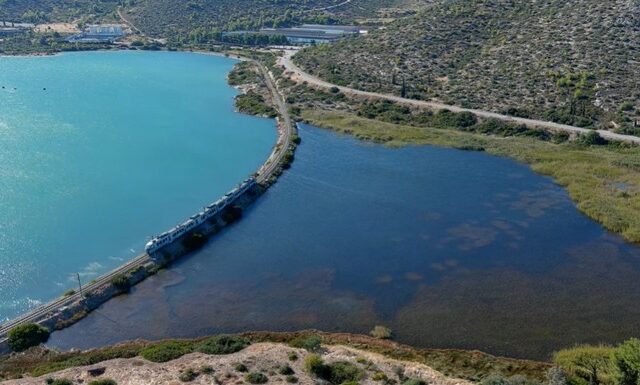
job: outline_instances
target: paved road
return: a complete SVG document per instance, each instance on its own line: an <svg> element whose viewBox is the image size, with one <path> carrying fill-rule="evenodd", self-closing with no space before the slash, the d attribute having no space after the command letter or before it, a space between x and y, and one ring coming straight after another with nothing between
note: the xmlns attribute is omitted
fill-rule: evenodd
<svg viewBox="0 0 640 385"><path fill-rule="evenodd" d="M556 132L561 131L572 133L587 133L593 130L567 125L545 121L515 117L482 110L463 108L456 106L441 103L408 99L393 95L364 91L336 85L325 81L304 71L293 63L292 56L298 51L294 50L287 50L284 55L279 60L279 64L283 65L286 69L294 74L294 78L300 81L306 81L310 84L323 88L329 88L336 87L345 94L369 98L390 100L398 103L431 109L434 110L447 109L454 112L470 112L480 117L487 118L493 118L509 122L523 124L528 127L548 130ZM604 130L598 130L598 133L604 138L609 140L631 142L631 143L640 144L640 137L628 135L623 135Z"/></svg>
<svg viewBox="0 0 640 385"><path fill-rule="evenodd" d="M335 5L324 7L316 8L304 11L306 13L316 11L325 11L329 10L346 5L352 2L352 0L347 0Z"/></svg>

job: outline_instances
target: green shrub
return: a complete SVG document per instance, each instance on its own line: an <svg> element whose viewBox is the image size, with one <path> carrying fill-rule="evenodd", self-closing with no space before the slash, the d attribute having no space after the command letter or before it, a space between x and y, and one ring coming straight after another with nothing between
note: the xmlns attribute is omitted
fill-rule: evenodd
<svg viewBox="0 0 640 385"><path fill-rule="evenodd" d="M327 368L324 363L321 357L317 354L309 354L304 360L304 369L310 374L314 375L318 377L323 378L327 377Z"/></svg>
<svg viewBox="0 0 640 385"><path fill-rule="evenodd" d="M234 367L236 371L241 372L248 372L248 369L246 365L242 363L237 363Z"/></svg>
<svg viewBox="0 0 640 385"><path fill-rule="evenodd" d="M591 131L588 133L579 135L578 140L577 138L577 143L587 146L596 145L604 145L608 143L606 139L602 138L598 132L596 131Z"/></svg>
<svg viewBox="0 0 640 385"><path fill-rule="evenodd" d="M47 341L49 337L50 333L48 329L34 323L16 326L8 332L8 343L10 348L14 351L19 352L28 349L29 347L36 346Z"/></svg>
<svg viewBox="0 0 640 385"><path fill-rule="evenodd" d="M203 366L200 371L201 373L206 374L211 374L215 372L214 368L210 366L206 365L208 366Z"/></svg>
<svg viewBox="0 0 640 385"><path fill-rule="evenodd" d="M302 348L310 352L316 352L320 350L322 339L317 335L312 335L305 337L299 337L295 339L290 342L290 346L298 348Z"/></svg>
<svg viewBox="0 0 640 385"><path fill-rule="evenodd" d="M243 349L251 343L245 338L237 336L220 335L207 338L201 344L197 346L196 350L202 353L209 354L229 354L237 352Z"/></svg>
<svg viewBox="0 0 640 385"><path fill-rule="evenodd" d="M145 348L140 351L140 356L152 362L167 362L178 358L193 351L191 344L185 341L179 341L172 340L168 341L163 341Z"/></svg>
<svg viewBox="0 0 640 385"><path fill-rule="evenodd" d="M245 375L245 380L251 384L263 384L267 382L268 382L268 377L265 375L261 373L256 372L252 372Z"/></svg>
<svg viewBox="0 0 640 385"><path fill-rule="evenodd" d="M587 384L596 385L607 381L611 376L611 363L610 358L614 350L608 346L598 346L583 345L572 348L562 350L554 354L553 360L555 364L562 368L571 376L571 380L578 384Z"/></svg>
<svg viewBox="0 0 640 385"><path fill-rule="evenodd" d="M363 370L351 363L346 361L339 361L329 365L329 378L324 378L335 384L342 384L348 382L356 382L363 377ZM408 384L411 385L425 385L423 384Z"/></svg>
<svg viewBox="0 0 640 385"><path fill-rule="evenodd" d="M278 373L282 375L291 375L295 373L293 369L287 364L285 364L279 368Z"/></svg>
<svg viewBox="0 0 640 385"><path fill-rule="evenodd" d="M624 342L616 348L612 356L612 360L616 370L616 378L619 385L636 385L640 384L640 339L633 338Z"/></svg>
<svg viewBox="0 0 640 385"><path fill-rule="evenodd" d="M45 383L48 385L73 385L73 383L71 380L64 378L62 378L54 379L49 378L45 380Z"/></svg>
<svg viewBox="0 0 640 385"><path fill-rule="evenodd" d="M334 384L342 384L346 382L356 382L362 378L364 374L363 370L351 363L344 361L340 361L325 365L321 357L316 354L310 354L305 358L304 365L304 369L309 373L317 377L328 381Z"/></svg>
<svg viewBox="0 0 640 385"><path fill-rule="evenodd" d="M198 377L199 373L195 371L192 368L188 368L180 373L179 378L180 381L185 382L190 382L194 380Z"/></svg>
<svg viewBox="0 0 640 385"><path fill-rule="evenodd" d="M378 339L390 339L392 335L392 330L384 326L378 325L374 327L374 328L370 333L371 336Z"/></svg>
<svg viewBox="0 0 640 385"><path fill-rule="evenodd" d="M117 385L117 383L115 380L108 378L104 378L102 379L94 380L89 382L88 385Z"/></svg>
<svg viewBox="0 0 640 385"><path fill-rule="evenodd" d="M289 375L287 376L286 377L286 382L289 383L298 383L298 381L299 381L297 377L293 375Z"/></svg>
<svg viewBox="0 0 640 385"><path fill-rule="evenodd" d="M120 274L110 280L112 281L110 281L117 291L121 293L126 293L130 291L131 285L129 280L124 274Z"/></svg>
<svg viewBox="0 0 640 385"><path fill-rule="evenodd" d="M288 359L291 361L297 361L298 359L298 355L294 352L290 352L288 355Z"/></svg>
<svg viewBox="0 0 640 385"><path fill-rule="evenodd" d="M384 372L380 371L378 372L377 372L372 376L372 380L377 381L385 381L385 383L388 379L387 375Z"/></svg>

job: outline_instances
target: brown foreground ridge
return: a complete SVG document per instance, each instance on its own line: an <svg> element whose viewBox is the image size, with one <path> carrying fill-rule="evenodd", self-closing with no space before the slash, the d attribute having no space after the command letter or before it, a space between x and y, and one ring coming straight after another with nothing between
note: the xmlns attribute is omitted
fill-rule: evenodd
<svg viewBox="0 0 640 385"><path fill-rule="evenodd" d="M377 339L367 336L342 333L325 333L312 330L288 333L254 332L235 335L214 336L190 340L168 340L153 342L139 340L87 351L55 352L42 346L0 358L0 381L7 384L41 384L45 383L72 384L91 383L98 380L114 380L109 384L177 384L190 381L195 384L288 383L314 384L323 379L326 383L391 384L403 385L412 379L412 384L449 385L466 385L493 375L506 377L521 376L532 382L540 382L550 367L548 363L497 357L477 351L442 349L418 349L387 340Z"/></svg>

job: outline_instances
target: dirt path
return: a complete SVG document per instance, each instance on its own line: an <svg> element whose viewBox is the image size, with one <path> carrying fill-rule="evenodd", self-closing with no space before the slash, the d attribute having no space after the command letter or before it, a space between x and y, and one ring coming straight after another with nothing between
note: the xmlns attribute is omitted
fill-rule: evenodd
<svg viewBox="0 0 640 385"><path fill-rule="evenodd" d="M348 95L377 99L383 99L393 101L402 104L436 110L446 109L455 112L470 112L480 117L498 119L504 121L522 124L528 127L547 130L556 132L561 131L567 132L571 134L583 134L594 130L551 122L510 116L482 110L464 108L447 104L403 98L398 96L386 94L364 91L336 85L325 81L317 77L307 73L293 63L292 56L298 51L294 50L288 50L279 60L279 64L284 66L286 70L293 73L293 80L301 82L305 81L317 87L328 89L334 87L338 88L342 92ZM596 130L602 137L609 140L630 142L631 143L640 144L640 137L635 136L618 134L605 130Z"/></svg>

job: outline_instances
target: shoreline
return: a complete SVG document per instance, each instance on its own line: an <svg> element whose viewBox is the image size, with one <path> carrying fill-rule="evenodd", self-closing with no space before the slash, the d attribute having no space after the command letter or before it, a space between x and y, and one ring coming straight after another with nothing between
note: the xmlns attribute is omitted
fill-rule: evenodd
<svg viewBox="0 0 640 385"><path fill-rule="evenodd" d="M58 297L0 325L0 355L11 352L8 345L8 332L16 326L29 323L38 323L52 331L64 329L82 319L90 312L114 297L126 293L129 289L181 257L195 251L206 244L208 239L194 247L189 247L182 243L195 234L202 234L206 237L213 235L225 227L235 222L239 217L225 218L225 211L219 213L153 254L161 254L161 258L155 258L145 252L127 261L117 268L102 275L86 286L82 293L75 293ZM291 136L297 133L296 124L291 122L286 105L277 105L280 116L276 118L277 139L268 158L260 165L255 174L257 184L230 202L229 206L238 207L241 211L260 197L273 184L294 159L284 157L289 152L295 152L296 143L291 141ZM272 83L272 78L261 63L257 63L269 87L273 94L274 101L283 102L282 96ZM126 281L126 288L120 287L115 282L123 277Z"/></svg>

